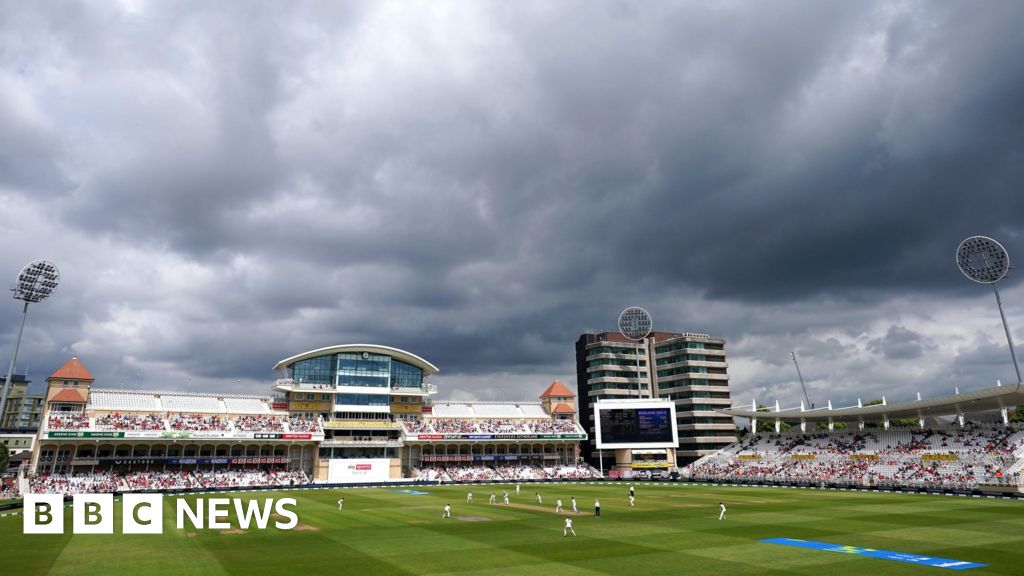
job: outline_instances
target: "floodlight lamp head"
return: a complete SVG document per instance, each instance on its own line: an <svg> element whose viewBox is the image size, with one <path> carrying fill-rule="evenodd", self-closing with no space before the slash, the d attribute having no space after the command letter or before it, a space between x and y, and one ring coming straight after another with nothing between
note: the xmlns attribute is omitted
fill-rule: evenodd
<svg viewBox="0 0 1024 576"><path fill-rule="evenodd" d="M46 261L35 261L23 267L11 289L14 298L31 303L38 303L49 297L59 284L60 278L59 271L54 264Z"/></svg>
<svg viewBox="0 0 1024 576"><path fill-rule="evenodd" d="M1009 259L1008 254L1004 247L994 239L983 236L972 236L962 241L956 252L956 261L961 272L969 279L978 283L991 284L999 281L1009 272Z"/></svg>
<svg viewBox="0 0 1024 576"><path fill-rule="evenodd" d="M652 319L649 313L645 309L638 307L630 307L623 310L618 319L618 326L621 333L628 339L638 341L642 340L650 334L652 327Z"/></svg>

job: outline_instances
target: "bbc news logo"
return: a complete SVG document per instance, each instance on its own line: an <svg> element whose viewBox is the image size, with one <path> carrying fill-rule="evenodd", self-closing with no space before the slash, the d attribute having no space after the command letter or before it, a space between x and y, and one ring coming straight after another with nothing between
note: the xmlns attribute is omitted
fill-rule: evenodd
<svg viewBox="0 0 1024 576"><path fill-rule="evenodd" d="M272 516L276 516L273 526L280 530L292 530L299 522L294 509L297 500L291 498L252 500L244 500L237 498L197 498L194 503L178 497L175 503L176 529L200 529L225 530L233 528L227 520L233 510L240 529L268 529ZM113 494L75 494L72 503L72 534L114 534L114 508ZM163 494L123 494L122 499L122 534L162 534L164 530L163 513ZM65 521L63 494L27 494L23 502L23 534L63 534Z"/></svg>

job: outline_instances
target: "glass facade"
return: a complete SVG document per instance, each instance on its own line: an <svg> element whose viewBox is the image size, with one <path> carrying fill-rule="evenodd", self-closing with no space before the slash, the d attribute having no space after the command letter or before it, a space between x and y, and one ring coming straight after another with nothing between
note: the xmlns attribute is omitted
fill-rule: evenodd
<svg viewBox="0 0 1024 576"><path fill-rule="evenodd" d="M389 396L382 394L337 394L334 402L338 405L361 406L389 406Z"/></svg>
<svg viewBox="0 0 1024 576"><path fill-rule="evenodd" d="M351 386L387 388L389 383L391 358L385 355L371 354L365 353L344 353L338 354L338 374L337 385L342 386Z"/></svg>
<svg viewBox="0 0 1024 576"><path fill-rule="evenodd" d="M424 374L420 368L394 359L387 355L364 352L356 352L322 356L298 361L288 368L288 375L299 384L346 386L387 389L410 388L420 389L423 384Z"/></svg>
<svg viewBox="0 0 1024 576"><path fill-rule="evenodd" d="M336 356L330 355L303 360L295 363L288 369L290 377L297 383L310 384L334 384L336 371Z"/></svg>
<svg viewBox="0 0 1024 576"><path fill-rule="evenodd" d="M392 360L390 364L391 387L396 388L419 388L422 386L423 376L422 370L416 367L400 361Z"/></svg>

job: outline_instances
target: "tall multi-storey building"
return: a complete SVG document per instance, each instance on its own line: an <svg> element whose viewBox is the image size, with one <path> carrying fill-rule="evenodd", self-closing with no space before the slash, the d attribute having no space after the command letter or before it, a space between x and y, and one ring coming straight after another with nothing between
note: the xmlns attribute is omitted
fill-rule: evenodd
<svg viewBox="0 0 1024 576"><path fill-rule="evenodd" d="M641 342L631 341L617 331L594 334L582 334L576 342L577 383L580 395L580 421L588 433L588 439L582 443L583 456L593 464L597 462L598 455L592 439L596 438L594 426L594 403L600 399L649 398L668 398L675 402L679 443L676 455L680 466L736 441L735 429L732 418L714 413L715 408L728 408L731 403L724 340L706 334L653 332Z"/></svg>
<svg viewBox="0 0 1024 576"><path fill-rule="evenodd" d="M45 394L32 394L29 389L30 381L23 375L13 374L12 379L12 385L9 391L9 396L3 414L0 414L0 429L11 430L21 430L36 429L39 425L45 399ZM6 377L0 376L0 385Z"/></svg>

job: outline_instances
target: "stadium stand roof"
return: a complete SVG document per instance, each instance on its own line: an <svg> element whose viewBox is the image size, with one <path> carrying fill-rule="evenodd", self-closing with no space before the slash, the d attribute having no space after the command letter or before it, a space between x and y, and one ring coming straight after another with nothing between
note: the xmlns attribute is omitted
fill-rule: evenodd
<svg viewBox="0 0 1024 576"><path fill-rule="evenodd" d="M953 394L925 400L916 400L891 404L882 404L867 406L855 406L833 409L829 406L811 409L801 407L778 410L758 411L750 407L740 407L734 406L727 409L716 409L720 413L736 417L766 419L770 420L779 419L789 421L825 422L831 419L838 422L874 421L884 419L923 418L992 411L1024 404L1024 389L1019 382L1011 385L986 388L960 394Z"/></svg>
<svg viewBox="0 0 1024 576"><path fill-rule="evenodd" d="M552 412L556 414L564 414L562 413L574 414L575 410L567 404L561 403L554 408Z"/></svg>
<svg viewBox="0 0 1024 576"><path fill-rule="evenodd" d="M387 355L400 361L405 362L423 370L425 376L430 376L439 372L438 368L424 359L412 353L392 347L372 344L347 344L321 348L302 353L279 361L272 369L276 371L281 371L298 361L321 356L349 352L367 352Z"/></svg>
<svg viewBox="0 0 1024 576"><path fill-rule="evenodd" d="M273 414L270 397L251 395L179 392L171 392L111 389L94 389L90 391L87 409L105 411L150 412L204 413L223 414Z"/></svg>
<svg viewBox="0 0 1024 576"><path fill-rule="evenodd" d="M476 418L545 419L550 417L538 402L434 402L431 417L436 418Z"/></svg>

